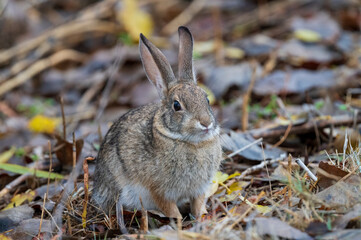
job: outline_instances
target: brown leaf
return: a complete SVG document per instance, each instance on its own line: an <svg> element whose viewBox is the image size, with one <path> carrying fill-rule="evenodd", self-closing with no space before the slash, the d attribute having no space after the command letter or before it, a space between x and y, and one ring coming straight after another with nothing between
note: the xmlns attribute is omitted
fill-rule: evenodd
<svg viewBox="0 0 361 240"><path fill-rule="evenodd" d="M267 235L290 239L312 239L309 235L291 226L277 218L271 217L273 218L263 218L259 217L261 218L255 218L255 227L258 234L262 236Z"/></svg>
<svg viewBox="0 0 361 240"><path fill-rule="evenodd" d="M55 147L56 150L55 153L57 157L64 167L65 166L71 166L73 163L73 144L63 139L59 136L56 136L57 140ZM81 152L83 145L83 139L80 139L76 140L76 159L78 159L81 153Z"/></svg>
<svg viewBox="0 0 361 240"><path fill-rule="evenodd" d="M34 213L34 210L30 207L26 205L25 205L13 208L0 212L0 232L4 232L10 229L12 229L20 223L21 221L32 218Z"/></svg>
<svg viewBox="0 0 361 240"><path fill-rule="evenodd" d="M322 189L324 189L333 185L339 180L343 177L347 175L348 173L339 168L335 166L322 161L322 162L319 163L319 170L317 171L318 179L319 179L318 184L321 188Z"/></svg>
<svg viewBox="0 0 361 240"><path fill-rule="evenodd" d="M329 232L329 231L326 224L322 222L314 221L315 222L311 222L305 230L309 235L314 236L318 236L326 233Z"/></svg>
<svg viewBox="0 0 361 240"><path fill-rule="evenodd" d="M315 196L320 200L324 202L328 207L339 208L343 209L344 208L351 207L358 203L361 203L361 178L356 175L351 175L350 177L342 181L339 181L335 184L316 194Z"/></svg>
<svg viewBox="0 0 361 240"><path fill-rule="evenodd" d="M359 220L361 216L361 204L357 204L351 209L350 209L348 213L336 219L334 223L332 225L334 229L344 229L350 221L355 220Z"/></svg>

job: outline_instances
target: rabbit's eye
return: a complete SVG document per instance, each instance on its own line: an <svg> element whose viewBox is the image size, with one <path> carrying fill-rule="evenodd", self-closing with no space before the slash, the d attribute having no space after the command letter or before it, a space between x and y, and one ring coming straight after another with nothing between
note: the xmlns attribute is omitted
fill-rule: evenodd
<svg viewBox="0 0 361 240"><path fill-rule="evenodd" d="M177 111L181 110L181 106L179 102L176 100L174 100L173 105L175 111Z"/></svg>

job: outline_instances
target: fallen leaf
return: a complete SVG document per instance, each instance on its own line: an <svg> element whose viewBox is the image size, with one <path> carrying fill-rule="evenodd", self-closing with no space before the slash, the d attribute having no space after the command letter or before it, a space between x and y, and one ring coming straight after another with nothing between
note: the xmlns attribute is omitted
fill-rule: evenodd
<svg viewBox="0 0 361 240"><path fill-rule="evenodd" d="M318 42L322 39L320 35L316 32L311 30L305 29L299 29L294 32L295 39L296 38L304 42Z"/></svg>
<svg viewBox="0 0 361 240"><path fill-rule="evenodd" d="M240 60L240 59L244 58L245 54L245 53L242 49L234 47L227 47L223 50L225 50L225 55L227 58Z"/></svg>
<svg viewBox="0 0 361 240"><path fill-rule="evenodd" d="M219 201L222 202L230 202L236 199L239 195L239 193L237 192L231 192L231 193L224 195L220 197L219 196Z"/></svg>
<svg viewBox="0 0 361 240"><path fill-rule="evenodd" d="M272 208L268 206L257 205L253 205L257 211L263 214L266 214L272 211Z"/></svg>
<svg viewBox="0 0 361 240"><path fill-rule="evenodd" d="M258 234L262 236L269 235L275 237L279 237L289 239L303 239L305 240L312 239L309 235L291 226L277 218L274 217L270 218L260 218L260 217L254 219L255 223L255 229Z"/></svg>
<svg viewBox="0 0 361 240"><path fill-rule="evenodd" d="M35 195L35 191L31 191L33 190L23 193L19 194L16 194L11 200L11 202L1 211L5 210L19 206L26 201L30 202L31 201L34 199Z"/></svg>
<svg viewBox="0 0 361 240"><path fill-rule="evenodd" d="M16 150L16 148L15 147L11 147L9 150L4 152L0 154L0 163L6 163L14 154Z"/></svg>
<svg viewBox="0 0 361 240"><path fill-rule="evenodd" d="M214 177L212 181L212 184L210 193L209 197L210 196L216 193L218 189L219 185L220 185L224 186L227 190L227 192L231 193L229 188L228 187L224 185L224 182L233 178L240 175L240 173L238 172L236 172L231 175L225 174L227 173L223 173L220 171L218 171ZM239 183L243 186L247 185L246 184L245 182L241 182L243 183Z"/></svg>
<svg viewBox="0 0 361 240"><path fill-rule="evenodd" d="M58 179L63 179L64 177L63 175L55 173L50 173L50 175L49 176L49 172L36 169L32 168L30 168L14 164L2 163L0 163L0 169L11 172L19 174L24 174L28 173L37 177L43 178Z"/></svg>
<svg viewBox="0 0 361 240"><path fill-rule="evenodd" d="M331 70L321 70L315 71L300 69L302 70L295 70L287 72L281 70L277 70L265 77L256 81L255 86L252 91L259 96L268 96L274 94L280 94L284 93L291 94L303 93L314 88L331 88L335 87L339 81L335 73Z"/></svg>
<svg viewBox="0 0 361 240"><path fill-rule="evenodd" d="M319 164L319 169L317 173L318 179L318 184L321 188L322 190L326 188L335 184L340 179L348 174L348 172L344 171L336 166L334 165L329 164L325 162L321 161Z"/></svg>
<svg viewBox="0 0 361 240"><path fill-rule="evenodd" d="M253 69L250 63L244 63L231 66L223 66L219 67L211 66L202 70L202 72L205 76L206 84L212 91L217 99L220 99L227 92L230 87L235 86L243 90L247 89L252 77ZM256 72L257 77L261 76L261 68L258 64Z"/></svg>
<svg viewBox="0 0 361 240"><path fill-rule="evenodd" d="M228 179L229 175L225 173L223 173L219 171L217 171L215 176L213 178L210 193L209 191L208 197L211 196L217 192L219 185L226 181Z"/></svg>
<svg viewBox="0 0 361 240"><path fill-rule="evenodd" d="M0 240L11 240L13 239L2 234L0 234Z"/></svg>
<svg viewBox="0 0 361 240"><path fill-rule="evenodd" d="M32 218L34 213L34 209L26 205L22 205L24 206L20 206L6 210L0 212L0 232L4 232L14 228L22 221L28 219Z"/></svg>
<svg viewBox="0 0 361 240"><path fill-rule="evenodd" d="M57 141L55 145L56 150L55 153L58 159L64 167L65 166L72 166L73 164L73 143L67 141L63 139L60 136L56 135L55 136L57 140ZM84 143L83 139L77 139L75 144L76 146L76 159L78 159L81 154Z"/></svg>
<svg viewBox="0 0 361 240"><path fill-rule="evenodd" d="M278 148L271 148L266 144L262 145L265 147L261 148L259 145L255 144L241 152L237 154L237 155L249 160L256 161L262 161L265 159L272 159L279 158L285 152ZM251 136L244 134L231 131L230 135L226 134L222 134L221 137L222 141L221 142L223 148L230 151L236 151L245 146L255 141Z"/></svg>
<svg viewBox="0 0 361 240"><path fill-rule="evenodd" d="M334 62L342 60L342 56L338 51L333 50L326 46L319 43L309 44L311 43L305 43L296 39L292 39L287 42L280 47L278 52L278 56L281 60L291 64L295 66L304 66L312 69L316 69L320 65L328 65Z"/></svg>
<svg viewBox="0 0 361 240"><path fill-rule="evenodd" d="M239 191L243 189L245 187L249 185L249 182L239 181L232 183L229 187L229 194L235 191Z"/></svg>
<svg viewBox="0 0 361 240"><path fill-rule="evenodd" d="M214 178L213 177L213 182L219 183L223 183L224 182L228 179L229 175L225 173L223 173L219 171L217 171L217 172Z"/></svg>
<svg viewBox="0 0 361 240"><path fill-rule="evenodd" d="M328 207L339 208L343 209L344 208L351 207L361 202L361 180L360 176L356 175L352 175L343 181L339 181L335 184L327 188L320 192L315 195L318 199L324 202Z"/></svg>
<svg viewBox="0 0 361 240"><path fill-rule="evenodd" d="M125 0L124 2L123 0L123 5L121 10L119 14L119 19L120 21L124 26L126 30L130 35L132 37L133 41L137 41L139 37L139 33L143 33L146 36L152 35L151 34L153 30L153 21L150 14L147 13L140 9L138 4L139 2L135 0Z"/></svg>
<svg viewBox="0 0 361 240"><path fill-rule="evenodd" d="M236 172L228 176L227 180L231 179L237 176L241 175L237 170Z"/></svg>
<svg viewBox="0 0 361 240"><path fill-rule="evenodd" d="M29 219L21 221L19 225L14 230L9 232L8 236L9 236L13 239L29 239L29 236L35 236L39 233L39 229L40 229L40 233L52 233L51 220L34 218L35 219ZM50 235L45 235L43 239L50 239ZM40 227L40 222L41 224L41 230Z"/></svg>
<svg viewBox="0 0 361 240"><path fill-rule="evenodd" d="M361 230L359 229L349 229L347 230L336 231L334 232L328 233L322 236L320 236L316 239L323 240L346 240L357 239L361 239Z"/></svg>
<svg viewBox="0 0 361 240"><path fill-rule="evenodd" d="M48 134L54 133L54 132L56 128L59 124L60 123L60 119L58 118L51 118L41 115L37 115L31 119L28 125L29 129L34 132L39 133L50 133Z"/></svg>
<svg viewBox="0 0 361 240"><path fill-rule="evenodd" d="M202 42L198 41L194 43L194 53L200 55L209 54L207 53L212 53L215 49L215 41L204 41Z"/></svg>
<svg viewBox="0 0 361 240"><path fill-rule="evenodd" d="M309 235L314 237L315 236L319 236L326 233L330 231L327 227L327 224L323 222L316 221L312 221L307 227L305 230Z"/></svg>
<svg viewBox="0 0 361 240"><path fill-rule="evenodd" d="M244 50L245 54L252 57L257 56L267 56L279 46L280 42L265 35L261 34L257 34L250 37L243 38L236 42L231 45L238 47L239 47Z"/></svg>
<svg viewBox="0 0 361 240"><path fill-rule="evenodd" d="M305 33L311 35L306 37L308 37L313 40L319 40L323 39L329 41L334 41L340 34L341 30L339 25L328 13L324 12L319 12L310 16L304 17L296 17L291 21L291 26L295 33L298 31L309 31L309 33Z"/></svg>
<svg viewBox="0 0 361 240"><path fill-rule="evenodd" d="M360 220L361 214L361 204L357 204L351 209L350 209L348 213L344 215L337 218L336 219L332 225L333 227L333 229L344 229L350 221L355 220Z"/></svg>

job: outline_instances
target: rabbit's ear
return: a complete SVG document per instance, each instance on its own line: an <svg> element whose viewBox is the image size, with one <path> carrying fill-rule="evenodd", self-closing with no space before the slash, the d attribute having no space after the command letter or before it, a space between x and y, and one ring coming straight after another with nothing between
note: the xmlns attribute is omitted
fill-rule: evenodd
<svg viewBox="0 0 361 240"><path fill-rule="evenodd" d="M176 83L176 79L170 65L165 57L160 50L156 47L142 34L140 34L140 38L139 45L141 59L147 76L150 81L155 85L159 94L161 98L167 96L168 90Z"/></svg>
<svg viewBox="0 0 361 240"><path fill-rule="evenodd" d="M193 52L193 40L192 35L188 28L182 26L178 28L179 38L179 50L178 59L179 63L178 68L179 80L185 82L191 82L195 83L197 81L196 80L193 67L193 60L192 56Z"/></svg>

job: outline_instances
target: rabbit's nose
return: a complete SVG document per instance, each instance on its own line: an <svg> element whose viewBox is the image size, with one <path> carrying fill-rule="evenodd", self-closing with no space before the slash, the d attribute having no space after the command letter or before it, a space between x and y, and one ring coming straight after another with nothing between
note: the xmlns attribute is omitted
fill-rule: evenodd
<svg viewBox="0 0 361 240"><path fill-rule="evenodd" d="M199 122L202 128L207 129L213 128L212 127L213 124L209 118L205 119L201 119Z"/></svg>

